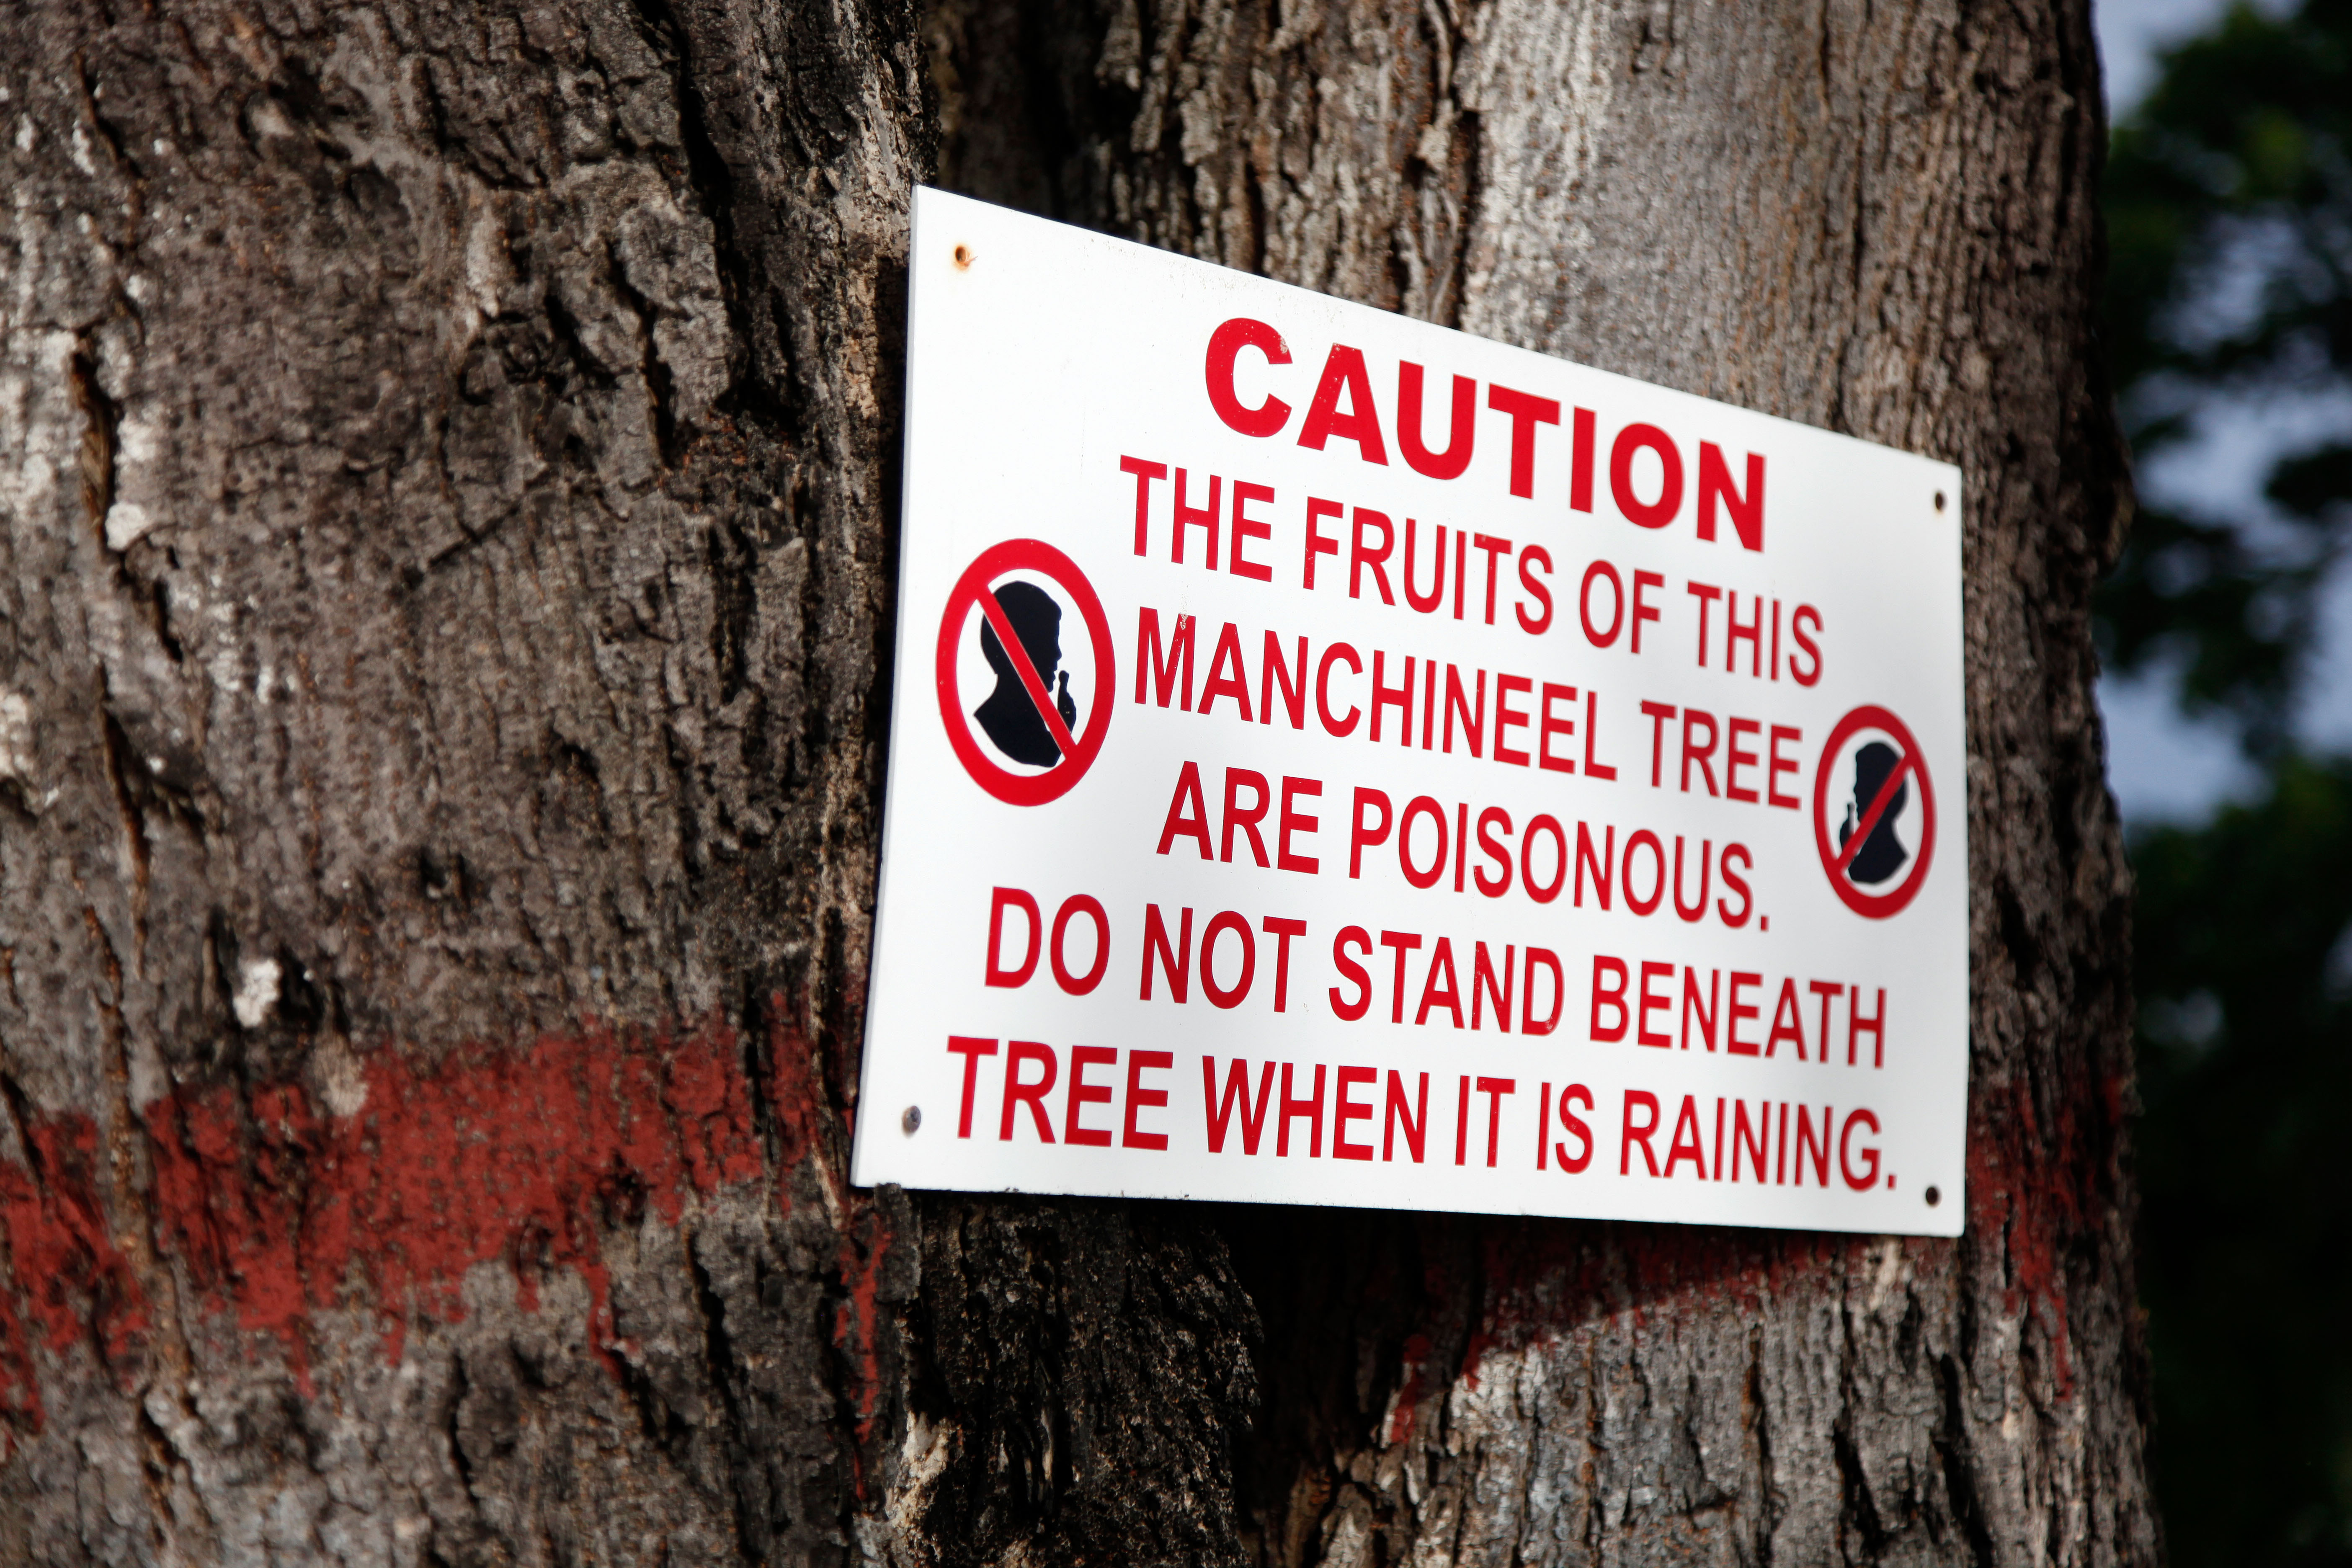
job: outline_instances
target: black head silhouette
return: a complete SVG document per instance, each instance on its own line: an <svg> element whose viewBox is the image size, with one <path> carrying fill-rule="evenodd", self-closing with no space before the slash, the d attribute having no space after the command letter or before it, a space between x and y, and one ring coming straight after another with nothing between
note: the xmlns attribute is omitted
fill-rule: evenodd
<svg viewBox="0 0 2352 1568"><path fill-rule="evenodd" d="M1910 856L1895 834L1895 821L1908 800L1908 779L1899 784L1866 839L1852 858L1846 872L1853 882L1869 887L1884 881L1904 868ZM1847 845L1866 811L1901 760L1895 749L1879 741L1863 745L1855 753L1853 791L1837 837L1842 851Z"/></svg>
<svg viewBox="0 0 2352 1568"><path fill-rule="evenodd" d="M983 619L981 629L982 650L996 678L996 687L973 715L991 742L1007 757L1031 766L1049 767L1060 762L1063 754L991 624ZM1054 691L1060 662L1059 632L1062 610L1045 590L1017 580L995 591L994 596L1039 678L1049 692ZM1066 729L1077 729L1077 709L1068 690L1067 672L1061 672L1055 707Z"/></svg>

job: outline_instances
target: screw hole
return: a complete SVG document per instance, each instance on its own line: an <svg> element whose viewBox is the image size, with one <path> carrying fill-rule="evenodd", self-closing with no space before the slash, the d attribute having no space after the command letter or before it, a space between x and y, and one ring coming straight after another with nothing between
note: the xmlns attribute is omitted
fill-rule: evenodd
<svg viewBox="0 0 2352 1568"><path fill-rule="evenodd" d="M902 1116L902 1125L905 1132L910 1135L919 1131L922 1118L919 1107L908 1106Z"/></svg>
<svg viewBox="0 0 2352 1568"><path fill-rule="evenodd" d="M1948 499L1945 492L1938 490L1935 493L1934 503L1936 509L1939 513L1945 510L1948 505ZM961 254L959 250L959 258L961 261Z"/></svg>
<svg viewBox="0 0 2352 1568"><path fill-rule="evenodd" d="M953 258L956 266L960 268L968 268L971 263L972 252L966 245L959 244L954 247ZM1939 508L1941 503L1939 496Z"/></svg>
<svg viewBox="0 0 2352 1568"><path fill-rule="evenodd" d="M1938 1186L1931 1185L1926 1189L1925 1197L1927 1204L1931 1207L1939 1205L1941 1195Z"/></svg>

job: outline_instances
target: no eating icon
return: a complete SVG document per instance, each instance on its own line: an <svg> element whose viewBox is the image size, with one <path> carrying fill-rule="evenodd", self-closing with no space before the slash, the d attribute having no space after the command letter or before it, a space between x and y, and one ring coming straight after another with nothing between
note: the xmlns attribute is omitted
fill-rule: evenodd
<svg viewBox="0 0 2352 1568"><path fill-rule="evenodd" d="M1038 805L1058 799L1080 781L1099 753L1116 702L1115 655L1108 622L1091 584L1067 555L1041 541L1014 539L992 546L968 566L949 595L938 640L936 679L942 720L956 754L976 784L997 799L1017 805ZM1093 673L1092 690L1080 698L1070 693L1060 641L1066 608L1074 608L1086 627ZM960 675L969 635L994 679L992 690L976 704L966 700Z"/></svg>
<svg viewBox="0 0 2352 1568"><path fill-rule="evenodd" d="M1885 919L1906 909L1924 884L1935 846L1937 821L1933 786L1919 745L1904 722L1885 708L1864 704L1846 714L1832 730L1816 772L1812 812L1817 847L1831 885L1849 909L1869 919ZM1906 844L1900 832L1916 783L1918 810L1911 843ZM1851 780L1833 795L1832 779ZM1842 807L1832 826L1832 807Z"/></svg>

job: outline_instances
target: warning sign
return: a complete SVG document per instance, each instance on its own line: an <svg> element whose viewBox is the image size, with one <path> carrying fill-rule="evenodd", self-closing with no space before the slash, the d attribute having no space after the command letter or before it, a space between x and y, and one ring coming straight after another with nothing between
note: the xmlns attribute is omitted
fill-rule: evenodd
<svg viewBox="0 0 2352 1568"><path fill-rule="evenodd" d="M1968 975L1960 593L1960 474L1948 466L927 190L914 220L904 524L883 861L853 1175L862 1184L1330 1204L1956 1235L1964 1208ZM929 658L936 701L908 683Z"/></svg>

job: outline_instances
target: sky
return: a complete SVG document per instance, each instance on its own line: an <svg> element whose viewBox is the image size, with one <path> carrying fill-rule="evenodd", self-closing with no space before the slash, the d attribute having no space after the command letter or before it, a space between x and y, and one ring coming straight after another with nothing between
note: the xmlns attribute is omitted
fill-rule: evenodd
<svg viewBox="0 0 2352 1568"><path fill-rule="evenodd" d="M2159 669L2129 680L2103 679L2099 696L2108 728L2110 782L2128 824L2194 819L2256 785L2256 775L2242 761L2228 726L2183 719L2172 702L2168 675ZM2200 436L2137 475L2142 496L2169 506L2209 515L2262 515L2261 482L2275 455L2311 443L2324 427L2341 428L2347 411L2339 404L2298 406L2236 405L2215 409L2200 421ZM2206 27L2227 8L2221 0L2095 0L2094 20L2100 42L2111 116L2126 114L2154 82L2163 48ZM2305 742L2326 749L2352 750L2352 575L2339 570L2326 592L2322 635L2297 731Z"/></svg>
<svg viewBox="0 0 2352 1568"><path fill-rule="evenodd" d="M2155 81L2157 53L2165 47L2199 31L2227 9L2219 0L2094 0L2094 22L2101 47L2110 110L2120 111L2137 100Z"/></svg>

